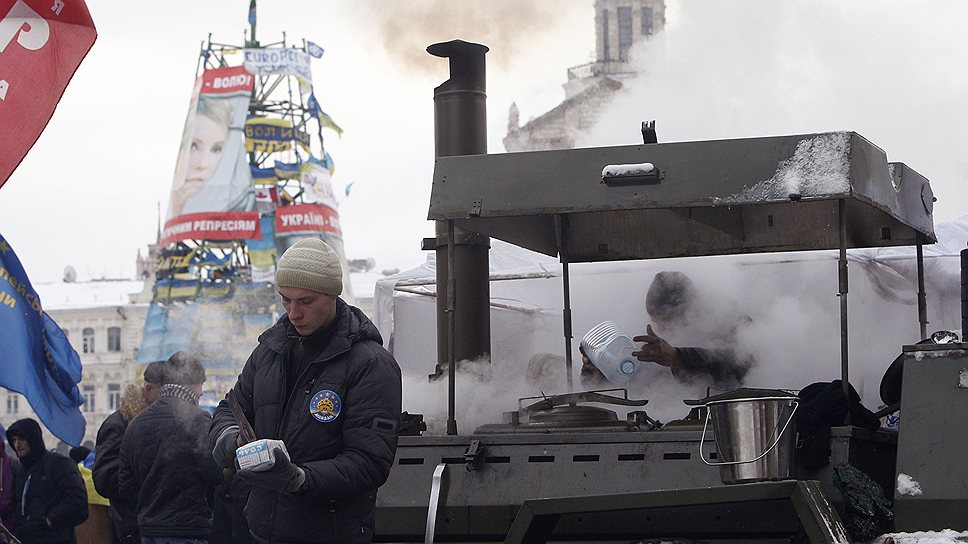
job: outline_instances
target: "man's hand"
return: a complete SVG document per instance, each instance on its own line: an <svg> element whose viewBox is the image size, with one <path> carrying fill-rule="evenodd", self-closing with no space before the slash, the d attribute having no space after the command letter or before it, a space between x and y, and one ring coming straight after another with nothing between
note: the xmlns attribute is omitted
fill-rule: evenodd
<svg viewBox="0 0 968 544"><path fill-rule="evenodd" d="M607 386L608 380L600 370L591 362L586 353L583 346L579 344L579 351L581 355L582 365L580 372L580 381L583 387L592 389Z"/></svg>
<svg viewBox="0 0 968 544"><path fill-rule="evenodd" d="M240 431L239 426L231 426L223 431L217 440L212 452L214 459L219 466L223 468L234 468L236 465L236 450L239 446L237 442Z"/></svg>
<svg viewBox="0 0 968 544"><path fill-rule="evenodd" d="M645 335L633 337L634 342L644 342L640 350L632 353L639 361L648 362L654 362L663 366L672 367L679 365L681 362L677 349L662 338L655 334L650 324L649 324Z"/></svg>
<svg viewBox="0 0 968 544"><path fill-rule="evenodd" d="M305 481L306 477L305 473L302 469L291 463L288 457L280 447L273 450L275 459L274 465L269 470L257 472L249 470L241 470L237 473L243 480L255 486L281 493L293 493L299 490Z"/></svg>

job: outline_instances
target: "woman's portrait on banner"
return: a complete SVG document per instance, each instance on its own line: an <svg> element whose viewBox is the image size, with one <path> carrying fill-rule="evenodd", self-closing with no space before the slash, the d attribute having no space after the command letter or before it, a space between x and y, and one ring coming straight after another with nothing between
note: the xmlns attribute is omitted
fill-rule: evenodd
<svg viewBox="0 0 968 544"><path fill-rule="evenodd" d="M211 84L219 78L209 69L197 83L183 133L174 175L167 219L190 213L210 212L247 211L254 209L255 198L251 175L244 147L244 125L250 98L249 91L242 89L235 92L226 92L222 84ZM211 92L213 87L221 92Z"/></svg>

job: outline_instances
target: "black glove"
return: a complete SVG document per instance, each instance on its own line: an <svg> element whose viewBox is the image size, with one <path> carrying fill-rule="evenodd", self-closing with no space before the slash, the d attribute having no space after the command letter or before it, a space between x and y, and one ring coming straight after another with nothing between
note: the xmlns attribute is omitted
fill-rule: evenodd
<svg viewBox="0 0 968 544"><path fill-rule="evenodd" d="M230 426L219 435L212 452L213 457L216 463L223 468L234 468L236 465L236 449L238 448L237 441L240 431L239 426Z"/></svg>
<svg viewBox="0 0 968 544"><path fill-rule="evenodd" d="M280 493L293 493L299 490L306 478L305 472L291 462L285 452L280 448L273 449L275 460L274 464L270 469L263 471L240 470L238 474L242 479L252 485Z"/></svg>

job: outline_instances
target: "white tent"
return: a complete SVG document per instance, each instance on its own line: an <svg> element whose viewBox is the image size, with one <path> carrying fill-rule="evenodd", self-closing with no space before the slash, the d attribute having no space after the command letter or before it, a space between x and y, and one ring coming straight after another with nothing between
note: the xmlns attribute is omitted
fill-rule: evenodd
<svg viewBox="0 0 968 544"><path fill-rule="evenodd" d="M798 389L817 381L828 381L840 378L840 335L837 252L810 252L577 264L570 266L575 358L580 337L594 325L610 319L632 336L642 333L650 319L645 309L645 295L656 272L678 270L692 278L705 306L700 317L685 330L655 331L677 346L705 346L711 331L739 317L744 323L735 332L736 348L752 355L756 362L743 384L754 387ZM490 252L492 362L467 366L477 370L458 375L458 420L463 434L484 423L501 421L501 413L517 409L519 397L566 392L563 372L536 383L524 379L529 360L538 353L564 355L561 268L556 260L493 239ZM880 406L879 387L882 374L904 345L919 341L916 264L914 247L850 250L848 307L850 379L868 407L875 410ZM446 404L446 384L427 382L436 362L435 264L432 256L420 267L380 280L376 287L375 313L378 326L405 374L404 410L426 414L432 430L442 428ZM929 331L960 329L960 253L968 239L968 215L936 227L939 243L924 247ZM687 411L681 400L706 396L705 384L679 385L665 368L647 364L646 377L630 390L630 396L649 399L648 413L663 421L680 417ZM581 362L575 361L575 387L580 387L577 372Z"/></svg>

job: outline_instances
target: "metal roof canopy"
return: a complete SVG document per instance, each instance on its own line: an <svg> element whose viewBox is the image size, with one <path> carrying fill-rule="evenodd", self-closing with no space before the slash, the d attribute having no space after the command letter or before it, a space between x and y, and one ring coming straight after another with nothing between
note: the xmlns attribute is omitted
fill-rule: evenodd
<svg viewBox="0 0 968 544"><path fill-rule="evenodd" d="M770 252L839 249L839 284L841 339L841 377L844 394L849 397L847 298L848 289L847 248L917 245L918 307L922 339L926 336L927 317L922 244L936 242L932 218L934 197L927 179L902 163L888 163L885 152L854 131L815 134L518 153L443 157L437 158L428 219L446 221L450 232L456 227L557 257L562 261L564 342L569 377L572 366L569 263ZM454 279L454 267L448 264L448 282Z"/></svg>
<svg viewBox="0 0 968 544"><path fill-rule="evenodd" d="M582 262L827 249L840 249L839 208L845 204L847 248L910 245L935 242L932 214L934 197L927 179L902 163L888 163L885 152L854 131L815 134L516 153L441 157L436 162L429 214L431 220L451 220L462 229L496 238L571 262ZM610 166L622 173L646 162L654 166L658 175L603 181L603 168ZM556 215L564 220L564 241L559 247Z"/></svg>

